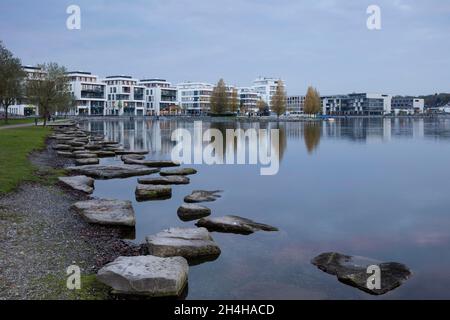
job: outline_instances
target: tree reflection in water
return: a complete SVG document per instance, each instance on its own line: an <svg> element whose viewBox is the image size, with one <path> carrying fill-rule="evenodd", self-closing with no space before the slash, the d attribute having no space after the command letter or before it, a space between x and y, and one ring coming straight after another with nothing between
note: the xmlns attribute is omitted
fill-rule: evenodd
<svg viewBox="0 0 450 320"><path fill-rule="evenodd" d="M304 124L304 138L305 144L309 154L311 154L318 146L320 142L322 127L322 122L311 121Z"/></svg>

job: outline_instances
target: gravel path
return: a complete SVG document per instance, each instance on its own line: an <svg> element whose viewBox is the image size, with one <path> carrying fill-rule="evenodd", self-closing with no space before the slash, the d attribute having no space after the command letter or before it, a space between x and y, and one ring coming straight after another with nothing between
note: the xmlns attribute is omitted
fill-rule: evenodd
<svg viewBox="0 0 450 320"><path fill-rule="evenodd" d="M75 264L82 269L82 275L92 275L104 264L113 260L120 255L138 255L140 248L128 242L119 239L121 232L115 229L88 224L69 208L76 201L87 198L86 196L68 190L58 185L46 185L35 183L23 183L16 191L0 198L0 299L73 299L73 292L65 288L67 266ZM48 167L59 168L65 165L70 160L58 158L48 144L47 150L33 154L30 158L42 173L48 171Z"/></svg>

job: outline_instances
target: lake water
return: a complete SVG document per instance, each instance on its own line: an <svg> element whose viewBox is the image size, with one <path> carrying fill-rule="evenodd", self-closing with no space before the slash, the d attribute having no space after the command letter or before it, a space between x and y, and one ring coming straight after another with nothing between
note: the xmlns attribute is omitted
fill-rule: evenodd
<svg viewBox="0 0 450 320"><path fill-rule="evenodd" d="M220 199L206 204L212 211L212 217L233 214L278 227L280 232L258 232L249 236L218 233L211 234L223 251L219 258L190 268L188 299L379 299L450 298L450 118L430 119L395 119L367 118L315 123L290 122L268 123L203 122L204 129L211 128L275 128L280 128L281 163L278 174L271 176L261 176L258 165L188 165L197 169L199 173L190 177L192 183L182 186L174 186L172 199L163 201L135 202L134 193L138 178L96 181L94 196L132 200L137 215L136 242L141 244L146 236L170 227L193 227L195 222L182 222L177 216L176 212L184 197L196 189L213 190L224 190ZM400 287L382 296L375 297L338 282L336 278L321 271L311 264L309 260L321 253L331 251L364 256L384 261L404 262L412 271L414 275ZM193 121L177 120L153 120L117 121L86 121L84 128L103 133L110 139L119 141L127 149L150 149L149 159L168 159L175 143L171 141L171 132L178 127L193 131ZM102 163L120 163L120 158L102 159Z"/></svg>

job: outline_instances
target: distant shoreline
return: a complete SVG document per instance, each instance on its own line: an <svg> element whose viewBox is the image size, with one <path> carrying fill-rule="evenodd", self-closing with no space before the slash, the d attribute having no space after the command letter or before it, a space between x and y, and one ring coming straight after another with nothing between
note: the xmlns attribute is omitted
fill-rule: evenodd
<svg viewBox="0 0 450 320"><path fill-rule="evenodd" d="M271 122L275 121L286 122L295 122L328 121L331 119L337 120L356 119L414 119L437 118L450 118L450 115L442 114L428 114L426 115L421 115L381 116L377 115L371 116L356 115L346 116L331 116L311 118L303 117L280 117L278 120L276 116L248 117L243 116L239 117L222 117L200 116L188 116L184 115L172 116L96 116L67 116L67 118L74 119L81 121L121 120L172 120L195 121L211 121L218 122L216 121L237 122L244 122L248 121L253 122Z"/></svg>

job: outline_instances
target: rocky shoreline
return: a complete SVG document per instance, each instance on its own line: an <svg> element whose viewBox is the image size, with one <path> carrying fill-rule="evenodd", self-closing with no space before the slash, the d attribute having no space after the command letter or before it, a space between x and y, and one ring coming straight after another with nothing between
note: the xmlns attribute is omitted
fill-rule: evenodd
<svg viewBox="0 0 450 320"><path fill-rule="evenodd" d="M88 199L86 194L72 190L61 183L44 184L36 182L26 182L21 184L17 190L0 198L0 250L2 259L0 259L0 300L5 299L95 299L99 294L103 299L107 293L105 288L85 288L82 295L66 289L67 267L74 264L79 266L84 279L94 276L101 267L122 255L135 256L140 254L141 247L120 238L124 235L120 229L100 226L90 224L70 209L74 202ZM47 175L50 170L61 169L74 163L74 159L59 157L53 149L55 141L47 139L47 149L30 154L29 160L37 167L37 175Z"/></svg>

